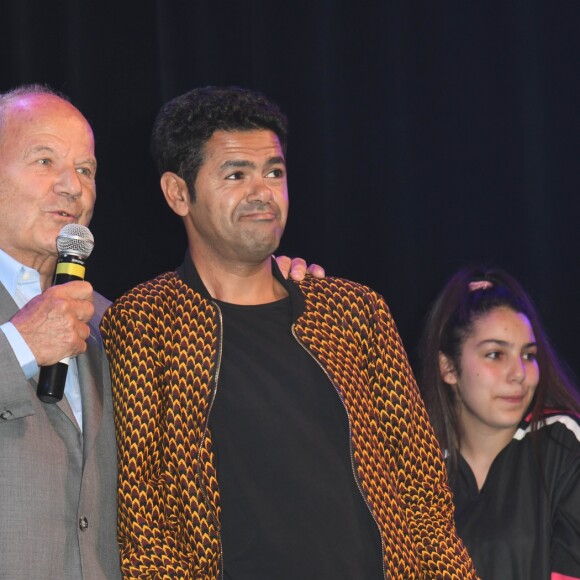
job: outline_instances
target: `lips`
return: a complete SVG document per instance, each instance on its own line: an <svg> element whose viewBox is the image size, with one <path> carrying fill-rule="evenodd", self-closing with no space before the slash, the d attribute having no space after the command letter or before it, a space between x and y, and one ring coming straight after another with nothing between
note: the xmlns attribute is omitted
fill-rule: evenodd
<svg viewBox="0 0 580 580"><path fill-rule="evenodd" d="M520 404L524 401L524 396L522 395L520 396L504 396L498 397L502 400L508 403L515 404Z"/></svg>
<svg viewBox="0 0 580 580"><path fill-rule="evenodd" d="M262 207L253 208L249 211L240 211L239 215L239 219L244 220L275 220L279 218L279 212L275 209L267 206L269 205L265 205Z"/></svg>
<svg viewBox="0 0 580 580"><path fill-rule="evenodd" d="M78 219L78 216L75 215L68 212L64 210L54 210L52 213L60 217L73 219L74 220Z"/></svg>
<svg viewBox="0 0 580 580"><path fill-rule="evenodd" d="M240 219L259 220L271 220L276 219L276 215L271 212L256 212L251 214L247 214L240 216Z"/></svg>

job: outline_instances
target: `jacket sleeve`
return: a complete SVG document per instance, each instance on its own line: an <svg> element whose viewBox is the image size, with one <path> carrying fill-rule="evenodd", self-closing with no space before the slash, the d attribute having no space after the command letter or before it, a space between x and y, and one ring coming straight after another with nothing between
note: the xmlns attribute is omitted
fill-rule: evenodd
<svg viewBox="0 0 580 580"><path fill-rule="evenodd" d="M564 448L570 449L567 455L569 460L559 477L553 496L552 549L552 578L566 580L580 580L580 440L570 433L567 438L567 443L560 446L559 452L563 453ZM578 422L572 422L580 438L580 417Z"/></svg>
<svg viewBox="0 0 580 580"><path fill-rule="evenodd" d="M380 411L397 467L397 481L399 497L403 504L406 522L426 578L444 578L462 580L477 578L471 559L457 534L454 523L452 498L442 457L398 332L387 306L382 298L376 297L374 312L374 330L372 342L375 346L376 366L375 375L383 400L387 402Z"/></svg>
<svg viewBox="0 0 580 580"><path fill-rule="evenodd" d="M180 578L186 580L200 576L195 572L199 564L191 545L195 540L183 527L183 490L179 480L179 468L175 458L180 452L173 430L177 420L168 396L166 366L163 341L164 330L162 317L148 304L136 300L114 305L104 316L101 328L105 345L110 361L114 400L115 422L118 447L119 477L118 500L118 536L121 552L121 567L125 578Z"/></svg>

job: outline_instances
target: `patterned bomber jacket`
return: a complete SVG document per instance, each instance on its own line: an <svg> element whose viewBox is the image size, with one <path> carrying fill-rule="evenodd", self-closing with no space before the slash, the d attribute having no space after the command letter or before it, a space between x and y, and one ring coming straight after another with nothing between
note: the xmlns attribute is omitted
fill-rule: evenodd
<svg viewBox="0 0 580 580"><path fill-rule="evenodd" d="M106 313L101 328L111 364L119 455L119 534L123 572L127 578L167 578L215 580L221 577L220 502L212 451L211 434L207 427L219 373L221 324L219 310L209 296L188 258L180 270L164 274L129 291ZM464 580L476 577L469 556L455 532L451 497L439 451L397 331L386 304L378 294L361 285L341 279L307 279L299 283L282 281L291 296L294 312L293 335L317 359L343 401L351 424L353 462L358 482L382 536L385 578L401 580L428 578ZM196 289L185 284L193 272Z"/></svg>

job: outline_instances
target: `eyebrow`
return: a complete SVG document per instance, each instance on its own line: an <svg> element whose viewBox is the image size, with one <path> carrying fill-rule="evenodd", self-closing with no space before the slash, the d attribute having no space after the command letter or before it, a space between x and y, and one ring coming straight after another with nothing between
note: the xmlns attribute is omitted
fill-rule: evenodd
<svg viewBox="0 0 580 580"><path fill-rule="evenodd" d="M88 164L92 166L95 171L96 171L97 165L97 163L95 159L91 158L86 158L88 159L82 160L78 163L81 164Z"/></svg>
<svg viewBox="0 0 580 580"><path fill-rule="evenodd" d="M57 153L54 148L48 145L35 145L25 152L25 158L32 154L40 153L45 152L56 154ZM96 160L91 157L83 159L76 164L88 164L92 166L96 171L97 164Z"/></svg>
<svg viewBox="0 0 580 580"><path fill-rule="evenodd" d="M36 145L26 150L25 155L26 156L28 156L32 154L43 152L48 152L55 153L55 150L51 147L47 145Z"/></svg>
<svg viewBox="0 0 580 580"><path fill-rule="evenodd" d="M256 163L246 160L238 160L234 159L232 160L227 160L220 166L220 170L228 169L233 168L239 168L248 167L254 169L256 168ZM285 159L281 156L273 156L266 161L265 165L266 167L274 165L285 165Z"/></svg>
<svg viewBox="0 0 580 580"><path fill-rule="evenodd" d="M495 339L486 339L479 342L477 346L482 346L491 343L499 345L504 347L508 347L513 344L505 340ZM533 341L523 345L523 348L537 347L537 342Z"/></svg>

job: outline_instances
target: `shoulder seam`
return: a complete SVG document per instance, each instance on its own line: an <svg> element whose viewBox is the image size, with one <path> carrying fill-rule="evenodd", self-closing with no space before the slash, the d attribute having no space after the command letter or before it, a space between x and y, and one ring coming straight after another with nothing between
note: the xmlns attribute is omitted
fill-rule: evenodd
<svg viewBox="0 0 580 580"><path fill-rule="evenodd" d="M579 422L580 418L576 418L568 414L554 414L545 417L543 422L540 426L540 428L555 424L560 424L569 430L580 443L580 424ZM525 436L531 433L531 427L528 423L525 428L523 427L518 428L513 438L517 440L523 440Z"/></svg>

